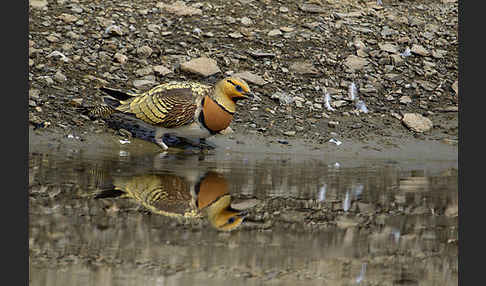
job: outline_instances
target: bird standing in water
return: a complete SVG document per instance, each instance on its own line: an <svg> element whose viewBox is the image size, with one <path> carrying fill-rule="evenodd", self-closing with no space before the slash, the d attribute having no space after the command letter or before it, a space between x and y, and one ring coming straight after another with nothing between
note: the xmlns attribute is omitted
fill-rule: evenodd
<svg viewBox="0 0 486 286"><path fill-rule="evenodd" d="M171 82L159 85L143 93L134 94L107 88L100 89L108 95L103 97L104 102L108 105L108 110L102 109L104 116L119 113L127 115L155 128L155 142L165 150L169 149L163 139L167 136L173 136L201 142L206 138L219 133L229 127L236 110L236 102L245 99L254 98L248 85L244 80L234 77L228 77L216 83L214 87L196 82ZM100 113L100 110L96 110L91 114Z"/></svg>

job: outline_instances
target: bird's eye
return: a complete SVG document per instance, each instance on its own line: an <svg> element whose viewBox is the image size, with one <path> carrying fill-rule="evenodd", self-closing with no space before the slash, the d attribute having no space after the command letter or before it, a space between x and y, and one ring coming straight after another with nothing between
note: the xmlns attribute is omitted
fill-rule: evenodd
<svg viewBox="0 0 486 286"><path fill-rule="evenodd" d="M228 219L228 223L230 224L234 223L235 219L236 218L232 217Z"/></svg>
<svg viewBox="0 0 486 286"><path fill-rule="evenodd" d="M243 92L243 90L241 86L240 85L236 85L236 90L239 92Z"/></svg>

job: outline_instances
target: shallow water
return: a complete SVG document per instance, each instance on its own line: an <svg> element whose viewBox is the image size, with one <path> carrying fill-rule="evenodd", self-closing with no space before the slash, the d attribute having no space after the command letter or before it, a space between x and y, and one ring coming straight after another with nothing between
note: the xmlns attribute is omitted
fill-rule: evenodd
<svg viewBox="0 0 486 286"><path fill-rule="evenodd" d="M458 285L457 211L458 205L457 161L385 160L341 160L293 155L266 155L246 153L216 153L212 155L154 154L131 155L124 152L88 154L79 150L54 152L31 152L29 158L29 263L30 285L192 285L196 284L225 285L260 285L264 284L289 285ZM117 177L128 179L149 174L185 178L204 174L210 170L224 177L229 189L232 207L248 210L244 223L231 232L222 232L215 229L206 217L182 219L155 214L134 198L121 197L94 199L101 191L111 189Z"/></svg>

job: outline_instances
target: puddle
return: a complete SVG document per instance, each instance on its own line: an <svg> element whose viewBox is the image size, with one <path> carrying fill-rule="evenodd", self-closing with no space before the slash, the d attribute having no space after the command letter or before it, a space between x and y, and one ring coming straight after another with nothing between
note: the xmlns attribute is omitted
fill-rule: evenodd
<svg viewBox="0 0 486 286"><path fill-rule="evenodd" d="M197 284L226 285L260 285L265 282L281 285L458 285L458 202L457 161L442 161L344 160L288 155L256 155L248 153L217 154L204 156L149 154L135 155L111 154L99 155L65 151L56 153L29 153L29 285L192 285ZM236 223L230 232L220 230L222 225L236 222L230 217L243 218L243 224ZM209 212L207 206L216 208ZM163 199L171 197L170 203Z"/></svg>

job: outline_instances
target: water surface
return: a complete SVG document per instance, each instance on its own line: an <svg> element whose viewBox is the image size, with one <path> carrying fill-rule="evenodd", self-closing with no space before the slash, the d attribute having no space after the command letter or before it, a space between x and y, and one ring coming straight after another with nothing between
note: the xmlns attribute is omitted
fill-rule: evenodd
<svg viewBox="0 0 486 286"><path fill-rule="evenodd" d="M30 285L226 285L230 282L235 285L458 285L457 217L458 207L457 161L385 160L342 160L296 155L269 155L221 152L211 155L158 154L152 153L133 155L121 152L88 154L78 150L55 152L31 152L29 158L29 259ZM231 232L215 230L204 216L182 220L154 213L133 198L123 197L95 199L96 194L111 188L116 177L132 178L144 174L167 175L185 178L199 176L209 171L221 174L227 183L233 207L246 209L248 213L243 224Z"/></svg>

